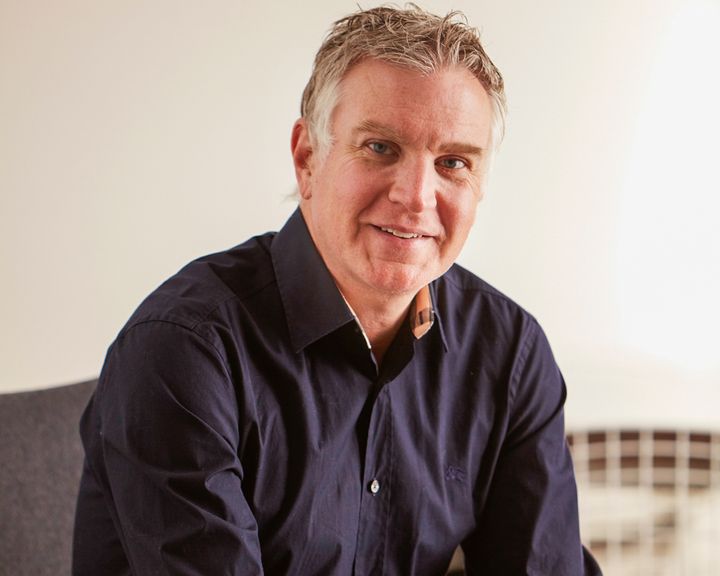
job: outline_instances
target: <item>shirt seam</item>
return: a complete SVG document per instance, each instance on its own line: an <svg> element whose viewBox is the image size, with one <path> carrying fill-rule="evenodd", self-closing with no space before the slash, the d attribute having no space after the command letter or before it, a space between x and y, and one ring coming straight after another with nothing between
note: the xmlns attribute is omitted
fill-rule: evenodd
<svg viewBox="0 0 720 576"><path fill-rule="evenodd" d="M221 352L215 344L197 330L198 325L207 321L207 316L191 326L182 323L178 321L166 319L152 318L137 321L123 330L122 333L118 336L118 340L124 339L130 331L140 326L148 324L167 324L188 332L192 333L205 343L208 347L212 349L217 358L221 363L225 372L226 377L229 383L232 383L231 373L227 359Z"/></svg>
<svg viewBox="0 0 720 576"><path fill-rule="evenodd" d="M204 340L208 345L212 346L222 359L222 355L216 346L198 331L199 326L206 322L224 306L231 301L236 301L241 304L247 299L275 284L278 285L277 278L272 278L261 285L240 295L234 292L221 299L213 306L198 314L197 318L188 317L181 314L177 314L177 319L162 317L153 317L152 315L132 321L119 332L118 339L122 338L129 331L138 325L155 322L172 324L191 331ZM169 316L176 314L171 307L166 314ZM229 286L225 285L230 290L232 290Z"/></svg>
<svg viewBox="0 0 720 576"><path fill-rule="evenodd" d="M213 307L208 309L203 316L198 319L189 327L194 330L198 325L208 320L208 318L229 302L235 300L241 303L245 300L252 297L259 292L278 282L274 277L260 286L248 291L241 296L236 293L232 293L216 303Z"/></svg>
<svg viewBox="0 0 720 576"><path fill-rule="evenodd" d="M510 377L510 387L508 397L508 414L511 415L513 411L520 379L520 375L526 365L530 348L537 338L538 332L538 324L531 316L528 330L524 332L520 351L518 355L518 360L513 366Z"/></svg>

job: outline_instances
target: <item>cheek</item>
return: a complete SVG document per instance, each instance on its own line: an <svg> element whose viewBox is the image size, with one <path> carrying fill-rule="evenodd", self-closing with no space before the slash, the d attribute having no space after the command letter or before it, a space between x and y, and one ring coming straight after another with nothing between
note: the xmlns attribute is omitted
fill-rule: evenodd
<svg viewBox="0 0 720 576"><path fill-rule="evenodd" d="M438 211L446 233L449 239L453 242L463 242L474 222L475 218L476 209L478 202L475 196L466 196L456 197L449 201L438 203Z"/></svg>
<svg viewBox="0 0 720 576"><path fill-rule="evenodd" d="M336 214L338 218L350 214L356 214L371 209L376 203L384 198L384 191L388 188L386 183L387 179L359 167L355 167L337 176L338 185L336 199L339 205L337 209L349 213L345 215L341 212Z"/></svg>

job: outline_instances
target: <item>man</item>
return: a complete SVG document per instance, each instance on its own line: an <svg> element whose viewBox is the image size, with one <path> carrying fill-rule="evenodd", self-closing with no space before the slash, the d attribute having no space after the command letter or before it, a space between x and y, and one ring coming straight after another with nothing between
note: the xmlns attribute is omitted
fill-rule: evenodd
<svg viewBox="0 0 720 576"><path fill-rule="evenodd" d="M78 504L74 556L75 574L294 575L442 575L457 545L463 546L468 574L532 574L556 576L599 572L579 540L575 483L563 429L565 386L537 321L503 295L453 263L463 246L485 187L489 164L503 126L504 98L502 78L481 47L475 31L451 16L442 19L417 9L376 8L338 21L318 53L291 141L300 198L299 208L280 232L257 237L229 251L196 260L165 283L140 306L111 347L95 395L82 419L81 431L87 455Z"/></svg>

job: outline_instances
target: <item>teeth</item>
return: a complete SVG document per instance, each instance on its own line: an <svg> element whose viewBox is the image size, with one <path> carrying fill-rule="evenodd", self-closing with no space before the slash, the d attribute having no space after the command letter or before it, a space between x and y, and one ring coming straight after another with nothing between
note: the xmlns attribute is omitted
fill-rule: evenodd
<svg viewBox="0 0 720 576"><path fill-rule="evenodd" d="M410 233L405 233L397 231L393 229L381 227L383 231L391 234L397 237L405 239L417 238L421 236L420 234Z"/></svg>

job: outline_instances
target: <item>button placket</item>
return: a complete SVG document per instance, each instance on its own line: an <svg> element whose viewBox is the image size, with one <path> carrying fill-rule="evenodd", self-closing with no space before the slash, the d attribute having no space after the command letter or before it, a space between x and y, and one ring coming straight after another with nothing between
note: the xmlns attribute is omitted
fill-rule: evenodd
<svg viewBox="0 0 720 576"><path fill-rule="evenodd" d="M389 500L390 492L389 477L392 458L392 423L389 391L383 388L379 391L373 406L368 431L365 459L364 495L361 500L360 523L358 527L358 542L355 561L355 574L382 574L385 558L386 534L390 504Z"/></svg>

